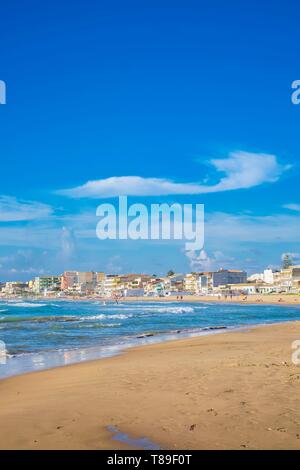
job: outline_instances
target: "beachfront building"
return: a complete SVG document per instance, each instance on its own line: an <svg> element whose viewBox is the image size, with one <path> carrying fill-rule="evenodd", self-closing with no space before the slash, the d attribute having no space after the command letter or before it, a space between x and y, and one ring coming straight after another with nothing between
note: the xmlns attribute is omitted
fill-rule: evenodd
<svg viewBox="0 0 300 470"><path fill-rule="evenodd" d="M229 293L233 293L237 295L242 294L246 295L259 293L258 292L258 283L256 282L245 282L247 283L233 284L229 284L220 289L222 290L228 294Z"/></svg>
<svg viewBox="0 0 300 470"><path fill-rule="evenodd" d="M175 274L164 279L166 280L165 281L166 288L170 293L172 295L177 295L181 294L185 292L185 276L186 275L177 273Z"/></svg>
<svg viewBox="0 0 300 470"><path fill-rule="evenodd" d="M151 279L151 275L139 274L126 274L124 275L120 275L120 282L123 288L126 289L134 289L143 288L147 282Z"/></svg>
<svg viewBox="0 0 300 470"><path fill-rule="evenodd" d="M207 294L211 289L212 291L212 274L211 272L207 272L205 273L200 273L198 280L198 285L197 294L199 295Z"/></svg>
<svg viewBox="0 0 300 470"><path fill-rule="evenodd" d="M166 285L164 279L158 278L154 277L156 278L152 278L145 284L144 291L146 296L154 296L152 297L160 296L164 296L166 292Z"/></svg>
<svg viewBox="0 0 300 470"><path fill-rule="evenodd" d="M162 295L171 296L182 296L189 295L192 293L185 290L185 275L183 274L176 273L176 274L162 278L162 280L164 284L164 294L160 294Z"/></svg>
<svg viewBox="0 0 300 470"><path fill-rule="evenodd" d="M74 290L78 284L78 276L77 271L66 271L62 274L61 279L61 290L63 291L67 291Z"/></svg>
<svg viewBox="0 0 300 470"><path fill-rule="evenodd" d="M108 274L110 275L106 275L104 282L104 296L109 297L119 294L120 279L120 275L114 275Z"/></svg>
<svg viewBox="0 0 300 470"><path fill-rule="evenodd" d="M93 293L95 290L97 283L97 276L95 272L91 271L92 272L77 272L77 287L76 285L77 290L81 293Z"/></svg>
<svg viewBox="0 0 300 470"><path fill-rule="evenodd" d="M263 294L267 294L275 292L274 291L274 286L272 285L261 282L262 283L254 282L246 282L248 283L234 284L230 284L226 286L223 286L223 292L239 295Z"/></svg>
<svg viewBox="0 0 300 470"><path fill-rule="evenodd" d="M145 293L145 292L144 288L126 288L122 293L124 297L143 297Z"/></svg>
<svg viewBox="0 0 300 470"><path fill-rule="evenodd" d="M103 282L106 276L104 272L96 272L96 281L97 283L102 282Z"/></svg>
<svg viewBox="0 0 300 470"><path fill-rule="evenodd" d="M61 288L61 282L62 276L52 275L50 276L43 276L35 277L35 278L31 285L32 290L37 294L42 294L40 293L47 294L48 292L52 292L59 291Z"/></svg>
<svg viewBox="0 0 300 470"><path fill-rule="evenodd" d="M273 284L274 282L274 274L272 269L265 269L263 273L263 281L268 284Z"/></svg>
<svg viewBox="0 0 300 470"><path fill-rule="evenodd" d="M272 270L273 269L266 269L261 273L256 273L249 276L248 279L249 282L256 282L269 284L273 284L274 282L274 274Z"/></svg>
<svg viewBox="0 0 300 470"><path fill-rule="evenodd" d="M277 291L281 292L285 292L298 293L300 290L300 266L291 266L274 274L274 283L277 288Z"/></svg>
<svg viewBox="0 0 300 470"><path fill-rule="evenodd" d="M96 272L96 280L95 293L96 293L101 296L104 296L104 287L106 276L104 272Z"/></svg>
<svg viewBox="0 0 300 470"><path fill-rule="evenodd" d="M185 291L195 295L198 292L199 280L200 273L189 273L191 274L186 274L184 278L184 289Z"/></svg>
<svg viewBox="0 0 300 470"><path fill-rule="evenodd" d="M247 282L247 273L244 271L238 270L234 270L220 269L219 271L215 272L212 273L212 287L214 288L231 284L242 284Z"/></svg>
<svg viewBox="0 0 300 470"><path fill-rule="evenodd" d="M119 275L119 281L116 287L116 293L120 296L129 296L133 295L138 296L144 295L145 287L151 278L151 275L141 274L126 274L122 275Z"/></svg>
<svg viewBox="0 0 300 470"><path fill-rule="evenodd" d="M92 271L85 272L81 271L65 271L61 277L61 291L68 292L84 294L90 294L94 293L97 285L97 273Z"/></svg>
<svg viewBox="0 0 300 470"><path fill-rule="evenodd" d="M7 295L22 295L27 294L29 293L29 289L28 282L10 281L4 283L1 293L6 296Z"/></svg>

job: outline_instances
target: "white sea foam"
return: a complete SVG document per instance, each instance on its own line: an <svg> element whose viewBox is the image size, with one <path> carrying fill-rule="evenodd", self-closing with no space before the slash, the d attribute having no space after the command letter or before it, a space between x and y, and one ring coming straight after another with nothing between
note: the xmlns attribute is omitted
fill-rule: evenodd
<svg viewBox="0 0 300 470"><path fill-rule="evenodd" d="M142 307L143 311L148 311L160 313L173 313L177 314L184 313L192 313L194 312L194 308L189 306L184 306L186 307L180 306L153 306L144 306Z"/></svg>
<svg viewBox="0 0 300 470"><path fill-rule="evenodd" d="M129 318L133 316L133 314L118 314L112 315L100 314L96 314L98 315L93 315L80 317L81 319L86 320L90 320L107 319L125 319Z"/></svg>
<svg viewBox="0 0 300 470"><path fill-rule="evenodd" d="M157 305L146 305L148 306L142 305L137 305L129 307L122 307L121 310L124 311L131 311L142 310L143 312L164 313L193 313L194 311L194 307L188 306L168 306L160 304L159 306ZM113 306L108 308L111 310L117 309L120 310L120 306ZM197 309L204 309L208 307L202 307L197 306Z"/></svg>
<svg viewBox="0 0 300 470"><path fill-rule="evenodd" d="M93 324L89 324L85 325L86 324L81 324L80 328L84 327L85 328L95 328L95 326L101 326L106 328L111 327L116 327L121 326L121 323L98 323L97 325Z"/></svg>
<svg viewBox="0 0 300 470"><path fill-rule="evenodd" d="M14 307L29 308L33 308L44 307L48 305L46 304L37 303L21 302L14 302L16 303L12 303L9 305Z"/></svg>
<svg viewBox="0 0 300 470"><path fill-rule="evenodd" d="M156 310L160 313L165 313L163 312L172 313L192 313L194 312L194 308L192 307L166 307L168 308L163 308Z"/></svg>

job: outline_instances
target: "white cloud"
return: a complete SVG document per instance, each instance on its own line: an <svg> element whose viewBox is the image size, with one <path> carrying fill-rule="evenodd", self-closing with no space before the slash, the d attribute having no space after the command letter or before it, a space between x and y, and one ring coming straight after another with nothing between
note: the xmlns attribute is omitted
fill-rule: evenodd
<svg viewBox="0 0 300 470"><path fill-rule="evenodd" d="M294 211L299 212L300 212L300 204L290 203L291 204L286 204L281 207Z"/></svg>
<svg viewBox="0 0 300 470"><path fill-rule="evenodd" d="M45 218L52 214L52 208L45 204L39 202L18 200L14 197L2 195L0 198L0 221L3 222L22 221L26 221Z"/></svg>
<svg viewBox="0 0 300 470"><path fill-rule="evenodd" d="M191 271L210 271L219 269L221 267L223 268L232 266L232 264L235 260L234 258L224 254L223 252L219 250L213 251L210 256L203 248L198 254L194 251L185 251L185 254L188 258Z"/></svg>
<svg viewBox="0 0 300 470"><path fill-rule="evenodd" d="M189 261L190 267L192 271L208 271L212 269L213 261L208 255L205 250L201 250L198 255L195 251L186 251L185 253Z"/></svg>
<svg viewBox="0 0 300 470"><path fill-rule="evenodd" d="M267 182L269 183L276 182L284 171L290 168L289 164L284 166L279 164L275 155L237 151L229 154L228 158L224 159L211 159L208 163L216 169L214 170L224 175L219 177L219 182L211 185L198 183L178 183L170 180L158 178L146 178L138 176L117 176L99 180L90 181L80 186L68 189L57 191L58 194L74 198L105 198L123 195L132 196L144 196L196 194L212 193L230 190L250 188Z"/></svg>

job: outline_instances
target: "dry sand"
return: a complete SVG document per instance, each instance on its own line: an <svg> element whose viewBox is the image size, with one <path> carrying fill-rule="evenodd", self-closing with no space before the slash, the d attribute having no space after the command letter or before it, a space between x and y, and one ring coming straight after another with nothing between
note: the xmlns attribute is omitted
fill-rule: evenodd
<svg viewBox="0 0 300 470"><path fill-rule="evenodd" d="M228 294L226 298L224 295L219 296L217 295L206 295L201 296L191 295L184 296L183 299L179 299L175 296L159 297L121 297L120 302L128 301L129 302L135 302L133 301L144 302L148 301L151 302L173 302L177 301L182 302L210 302L229 303L252 304L263 304L270 305L268 304L289 305L300 305L300 295L294 294L252 294L248 295L233 295L232 299Z"/></svg>
<svg viewBox="0 0 300 470"><path fill-rule="evenodd" d="M252 304L263 304L270 305L268 304L289 305L300 305L300 294L250 294L248 295L233 295L232 299L228 294L226 298L224 295L185 295L182 299L178 299L177 296L155 297L136 296L132 297L122 297L118 299L119 303L128 302L190 302L210 302L229 303ZM29 300L40 300L71 301L93 301L97 300L109 303L114 303L117 301L111 298L105 298L97 296L70 296L63 297L51 296L44 297L42 296L29 297L23 298ZM5 300L20 300L20 297L14 296L0 296L0 299Z"/></svg>
<svg viewBox="0 0 300 470"><path fill-rule="evenodd" d="M186 339L131 349L121 356L89 362L11 378L0 381L0 449L125 449L131 447L113 440L106 426L115 425L119 430L136 438L145 436L164 449L300 449L300 367L291 362L291 342L300 338L300 322L294 322L254 328L245 332L232 332Z"/></svg>

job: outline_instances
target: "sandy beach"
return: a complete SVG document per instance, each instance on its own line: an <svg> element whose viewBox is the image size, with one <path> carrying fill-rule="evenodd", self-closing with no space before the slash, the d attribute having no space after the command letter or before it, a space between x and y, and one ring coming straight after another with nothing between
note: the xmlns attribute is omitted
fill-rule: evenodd
<svg viewBox="0 0 300 470"><path fill-rule="evenodd" d="M252 294L250 295L233 295L231 298L228 294L226 297L223 295L217 296L208 295L198 296L194 295L184 296L184 298L180 300L176 296L158 297L122 297L121 302L125 301L132 302L136 301L143 302L147 301L170 302L178 301L193 302L203 302L226 303L255 304L263 304L270 305L268 304L289 305L300 305L300 295L292 294Z"/></svg>
<svg viewBox="0 0 300 470"><path fill-rule="evenodd" d="M199 303L203 302L216 303L229 303L252 304L263 304L267 305L271 304L286 305L300 305L300 295L294 294L286 294L257 294L225 296L221 295L186 295L181 299L176 296L153 297L149 296L119 297L117 301L121 303L126 302L190 302L194 302ZM73 296L69 295L65 297L49 296L45 297L41 296L29 296L25 299L30 300L43 301L47 300L64 301L84 301L88 302L93 301L99 301L109 303L115 303L117 299L95 296ZM13 301L20 300L20 297L16 296L6 296L0 296L3 301ZM25 300L23 296L21 300Z"/></svg>
<svg viewBox="0 0 300 470"><path fill-rule="evenodd" d="M0 381L0 449L127 449L140 447L113 440L109 426L115 426L119 431L137 439L144 436L162 449L300 449L300 367L291 362L291 343L300 338L300 321L268 326L255 327L250 330L205 336L133 348L120 356L22 375Z"/></svg>

